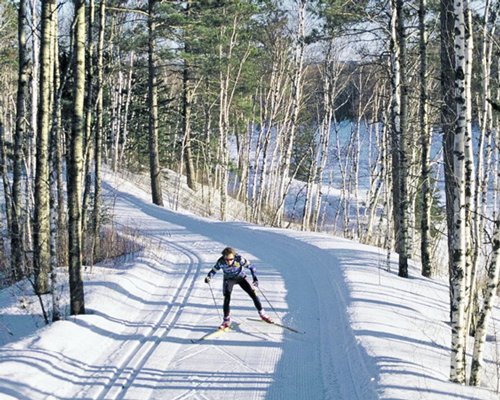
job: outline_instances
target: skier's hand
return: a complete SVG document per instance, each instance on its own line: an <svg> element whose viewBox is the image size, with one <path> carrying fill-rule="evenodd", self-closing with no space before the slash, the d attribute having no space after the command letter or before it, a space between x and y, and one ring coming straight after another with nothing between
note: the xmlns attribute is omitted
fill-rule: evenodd
<svg viewBox="0 0 500 400"><path fill-rule="evenodd" d="M205 283L208 284L210 283L211 278L208 276L206 276L204 280Z"/></svg>
<svg viewBox="0 0 500 400"><path fill-rule="evenodd" d="M255 279L253 281L253 286L257 288L259 285L258 281L259 280Z"/></svg>

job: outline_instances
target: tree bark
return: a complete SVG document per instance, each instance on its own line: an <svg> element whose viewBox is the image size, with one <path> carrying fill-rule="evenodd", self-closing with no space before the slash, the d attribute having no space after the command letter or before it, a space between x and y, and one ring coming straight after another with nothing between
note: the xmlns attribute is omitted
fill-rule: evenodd
<svg viewBox="0 0 500 400"><path fill-rule="evenodd" d="M192 95L192 90L190 82L190 72L191 68L189 57L191 50L188 42L188 38L186 37L184 45L184 52L185 54L183 72L182 108L183 149L183 151L187 183L188 187L194 190L196 181L193 161L193 157L191 143L191 127ZM191 4L191 0L187 0L185 12L187 20L188 18L189 20Z"/></svg>
<svg viewBox="0 0 500 400"><path fill-rule="evenodd" d="M392 96L391 115L392 137L392 153L393 163L392 167L393 179L393 208L395 227L396 250L399 255L399 268L398 275L402 277L408 277L408 185L407 176L408 172L406 136L406 111L407 105L406 67L405 63L406 53L403 13L403 0L391 0L392 13L391 22L391 62L392 74L391 78Z"/></svg>
<svg viewBox="0 0 500 400"><path fill-rule="evenodd" d="M84 154L83 156L84 166L84 187L82 203L82 244L86 244L86 238L88 227L89 218L87 217L90 201L92 185L92 173L94 145L92 126L94 98L94 72L93 68L94 52L94 46L93 33L95 21L95 5L94 0L90 0L88 4L87 45L86 64L86 83L85 112Z"/></svg>
<svg viewBox="0 0 500 400"><path fill-rule="evenodd" d="M11 249L11 269L15 281L20 280L24 273L24 258L23 245L22 212L24 208L22 201L22 187L21 182L22 178L23 158L23 143L26 133L26 109L25 104L28 86L28 68L26 34L27 23L26 19L27 5L27 0L20 0L18 12L18 77L16 107L17 112L16 117L16 128L14 137L12 199Z"/></svg>
<svg viewBox="0 0 500 400"><path fill-rule="evenodd" d="M156 24L154 11L156 0L149 0L148 3L148 92L149 118L149 147L150 173L152 196L153 203L163 207L163 198L161 180L161 172L159 160L158 137L158 102L157 95L158 87L157 76L155 39L156 31Z"/></svg>
<svg viewBox="0 0 500 400"><path fill-rule="evenodd" d="M421 203L421 218L420 222L421 234L421 244L420 248L421 262L421 271L423 276L428 277L432 276L433 270L431 261L430 248L431 234L430 230L431 222L431 194L432 194L430 181L431 177L430 158L430 139L431 141L428 111L429 107L428 100L428 83L427 76L428 72L427 61L427 52L428 36L426 20L427 8L427 0L420 0L419 7L419 36L420 58L420 96L419 109L420 139L422 151L421 160L421 178L422 182Z"/></svg>
<svg viewBox="0 0 500 400"><path fill-rule="evenodd" d="M106 0L101 0L99 10L99 29L97 51L97 73L96 92L96 123L95 132L94 171L95 175L94 184L93 224L92 250L91 255L94 261L100 249L100 237L101 209L102 159L102 146L103 124L103 71L104 69L103 62L104 39L106 16Z"/></svg>
<svg viewBox="0 0 500 400"><path fill-rule="evenodd" d="M486 339L488 325L491 318L493 306L497 297L497 292L499 280L500 260L500 219L496 220L493 241L493 255L488 270L488 281L485 296L483 309L481 311L476 331L471 369L470 385L479 386L481 379L481 374L483 366L484 358L483 352Z"/></svg>
<svg viewBox="0 0 500 400"><path fill-rule="evenodd" d="M85 0L74 0L75 6L74 63L73 67L74 75L74 85L73 94L74 98L71 136L69 146L68 180L69 238L69 273L70 295L70 310L72 315L85 314L84 289L82 275L82 246L81 201L83 158L83 138L85 133L84 120L85 74L85 47L86 43Z"/></svg>
<svg viewBox="0 0 500 400"><path fill-rule="evenodd" d="M58 56L58 21L55 1L52 5L51 12L54 18L52 26L51 54L53 67L53 79L51 80L53 85L53 95L51 99L53 103L52 112L52 124L50 132L50 140L49 163L51 169L49 173L50 177L50 196L49 200L50 204L50 274L52 298L52 321L57 321L61 319L60 297L57 282L58 255L59 233L60 229L58 225L59 215L58 209L63 209L63 203L58 203L58 183L60 168L59 162L60 122L60 99L59 92L60 80Z"/></svg>
<svg viewBox="0 0 500 400"><path fill-rule="evenodd" d="M302 100L303 70L305 45L305 25L306 7L309 1L307 0L298 0L297 39L295 54L295 59L293 64L291 96L291 106L289 124L286 131L286 137L284 140L284 152L280 169L281 178L279 188L278 206L273 219L273 226L280 226L285 212L284 207L285 202L291 182L290 173L292 151L298 124L298 118Z"/></svg>
<svg viewBox="0 0 500 400"><path fill-rule="evenodd" d="M50 290L49 280L50 264L50 251L49 244L50 240L49 213L49 142L51 107L51 99L52 85L50 79L52 75L51 52L52 16L51 9L56 8L52 4L54 0L47 0L42 3L42 19L40 83L40 103L38 113L37 153L36 160L35 195L34 238L35 289L38 295L46 293Z"/></svg>
<svg viewBox="0 0 500 400"><path fill-rule="evenodd" d="M452 261L451 278L451 330L452 334L450 379L454 382L465 384L465 362L464 355L465 347L463 330L465 329L465 301L466 247L465 178L465 146L467 115L467 98L465 77L466 69L466 45L465 32L464 5L461 0L454 0L455 34L454 42L455 54L455 90L457 118L455 128L453 154L454 185L453 189L453 221L454 229L452 239L452 252L450 256Z"/></svg>

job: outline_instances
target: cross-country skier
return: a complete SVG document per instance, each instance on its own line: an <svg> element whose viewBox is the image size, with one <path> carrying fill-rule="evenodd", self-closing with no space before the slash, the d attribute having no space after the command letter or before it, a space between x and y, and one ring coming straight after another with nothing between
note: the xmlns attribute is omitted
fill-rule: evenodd
<svg viewBox="0 0 500 400"><path fill-rule="evenodd" d="M265 314L259 298L256 293L254 288L259 286L255 268L249 261L240 255L231 247L226 247L222 252L222 257L220 257L205 278L205 283L209 284L212 277L222 268L223 274L223 291L224 299L223 308L224 318L222 323L218 328L223 329L230 327L230 307L231 295L234 285L238 284L252 299L261 319L270 323L272 322L271 318ZM249 269L253 280L253 286L249 283L245 269Z"/></svg>

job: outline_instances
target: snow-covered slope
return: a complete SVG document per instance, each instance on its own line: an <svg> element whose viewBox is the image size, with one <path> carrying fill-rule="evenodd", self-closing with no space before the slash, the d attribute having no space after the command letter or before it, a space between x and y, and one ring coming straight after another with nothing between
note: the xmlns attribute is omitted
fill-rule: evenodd
<svg viewBox="0 0 500 400"><path fill-rule="evenodd" d="M223 223L150 205L148 194L123 179L108 179L105 186L117 222L138 231L143 238L144 250L135 258L112 268L96 267L85 275L87 314L59 322L18 337L13 306L0 308L0 325L11 331L11 341L0 349L0 398L33 399L301 399L498 399L495 390L463 387L448 382L450 328L447 323L447 288L445 282L424 279L413 269L411 279L398 278L395 263L392 272L386 270L385 255L377 249L323 234L264 228L241 222ZM274 319L305 332L301 334L249 319L257 316L251 300L237 287L233 291L232 316L237 323L235 329L217 338L195 343L191 340L201 337L219 324L222 301L220 273L212 280L215 302L203 278L227 245L236 248L257 266L263 304ZM495 389L500 377L494 342L489 342L485 382ZM12 297L6 290L0 296L0 307L7 304ZM496 308L493 324L499 326L499 314Z"/></svg>

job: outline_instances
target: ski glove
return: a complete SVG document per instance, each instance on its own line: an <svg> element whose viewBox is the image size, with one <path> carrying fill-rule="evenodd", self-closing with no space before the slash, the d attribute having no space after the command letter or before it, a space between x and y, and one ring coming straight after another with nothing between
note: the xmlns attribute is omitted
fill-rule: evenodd
<svg viewBox="0 0 500 400"><path fill-rule="evenodd" d="M253 285L254 287L258 287L259 285L258 280L256 279L253 280Z"/></svg>
<svg viewBox="0 0 500 400"><path fill-rule="evenodd" d="M208 276L206 276L204 282L208 284L210 283L211 278Z"/></svg>

